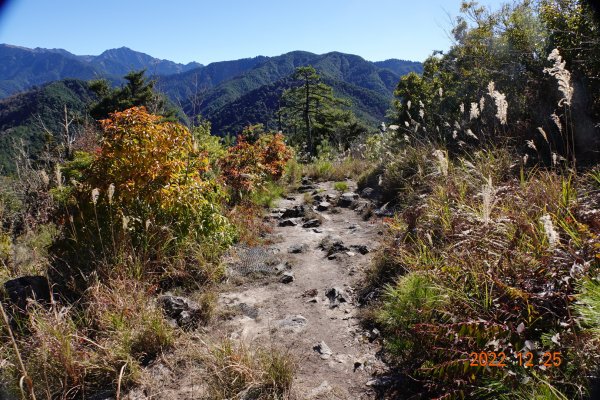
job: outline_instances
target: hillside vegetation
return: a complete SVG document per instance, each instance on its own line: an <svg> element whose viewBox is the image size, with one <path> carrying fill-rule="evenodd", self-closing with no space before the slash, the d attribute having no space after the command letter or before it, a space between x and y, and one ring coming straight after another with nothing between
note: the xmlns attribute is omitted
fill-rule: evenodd
<svg viewBox="0 0 600 400"><path fill-rule="evenodd" d="M2 121L19 121L35 130L36 112L56 120L43 143L25 131L14 130L28 143L39 143L37 157L5 156L16 172L0 178L0 283L8 283L0 312L0 390L25 398L88 398L98 395L120 398L152 380L161 382L163 371L195 367L208 399L292 399L299 375L335 369L336 380L353 388L348 393L387 399L598 399L600 360L600 86L600 18L584 0L521 0L493 10L465 1L450 31L455 43L444 53L435 52L420 66L393 60L375 63L342 53L315 55L303 51L211 65L153 82L142 72L130 72L121 88L106 82L89 85L75 80L60 81L3 101ZM307 324L321 335L335 325L337 342L331 348L378 349L355 358L333 351L321 338L313 348L304 341L297 347L314 353L297 361L271 340L285 322L291 339ZM271 266L264 243L275 220L286 246L296 237L309 238L314 248L289 247L311 269L293 277L291 261ZM299 301L309 318L294 314L276 322L259 314L241 293L258 293L266 303L281 285L288 306ZM266 347L249 348L244 342L245 328L262 325ZM240 334L218 341L215 320L241 322ZM22 281L36 282L36 300L7 296ZM165 106L164 95L172 85L171 96L191 118L186 125ZM312 286L336 274L338 266L346 281L321 293ZM300 396L339 395L325 382ZM281 273L275 283L260 279L260 268ZM230 275L236 254L247 276ZM227 307L227 287L240 308ZM365 272L358 253L373 260ZM367 231L369 248L357 243ZM100 121L85 122L91 110ZM352 244L343 241L358 230Z"/></svg>

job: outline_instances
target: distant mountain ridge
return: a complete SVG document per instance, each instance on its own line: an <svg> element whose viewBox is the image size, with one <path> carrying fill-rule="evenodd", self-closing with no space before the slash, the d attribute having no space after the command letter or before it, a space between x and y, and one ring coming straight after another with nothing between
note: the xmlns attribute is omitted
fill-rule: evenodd
<svg viewBox="0 0 600 400"><path fill-rule="evenodd" d="M85 80L101 78L105 78L115 83L120 81L125 74L132 70L146 69L150 75L167 75L180 73L203 66L199 63L193 62L186 64L179 64L172 61L155 58L143 53L132 50L126 47L107 50L97 56L81 55L76 55L62 49L29 48L0 43L0 99L28 89L34 86L61 79L81 79Z"/></svg>
<svg viewBox="0 0 600 400"><path fill-rule="evenodd" d="M116 85L123 83L123 76L132 70L146 69L148 76L155 80L155 88L164 94L189 117L201 116L211 122L213 133L217 135L235 135L250 124L263 123L269 131L279 129L277 118L281 94L294 83L291 77L297 67L312 65L326 84L332 87L335 95L347 100L350 108L365 125L375 127L383 120L393 98L393 92L401 76L411 71L422 73L422 63L393 59L377 62L368 61L359 56L337 52L318 54L302 51L294 51L274 57L259 56L237 60L217 62L204 66L198 63L178 64L171 61L158 59L124 47L108 50L97 56L75 55L63 49L31 49L8 45L0 45L0 171L10 171L14 168L10 153L15 141L23 142L34 159L41 151L47 138L38 125L40 117L52 132L60 132L60 116L64 106L84 117L88 114L90 104L94 98L85 80L104 78Z"/></svg>

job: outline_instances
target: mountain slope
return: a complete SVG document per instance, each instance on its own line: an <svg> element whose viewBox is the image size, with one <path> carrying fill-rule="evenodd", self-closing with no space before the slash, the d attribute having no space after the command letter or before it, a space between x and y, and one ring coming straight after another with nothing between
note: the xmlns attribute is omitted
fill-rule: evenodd
<svg viewBox="0 0 600 400"><path fill-rule="evenodd" d="M351 108L363 122L373 125L383 120L393 96L393 91L400 77L389 69L383 69L359 56L335 52L320 55L301 51L294 51L280 56L267 58L248 71L225 81L212 88L207 87L195 97L187 97L187 102L181 103L187 115L200 114L212 122L214 130L220 134L237 134L246 123L264 123L270 128L274 123L280 93L291 84L289 78L299 66L312 65L322 77L324 82L332 86L336 95L346 98L352 103ZM178 80L179 74L165 78L163 89L171 85ZM421 63L412 63L406 68L419 72L421 67Z"/></svg>
<svg viewBox="0 0 600 400"><path fill-rule="evenodd" d="M122 48L106 50L98 56L94 56L88 57L90 64L98 69L107 73L110 75L123 76L132 70L137 70L146 69L149 75L167 75L180 73L197 68L202 67L202 65L196 62L192 62L184 65L167 60L157 59L146 54L132 50L126 47L120 47Z"/></svg>
<svg viewBox="0 0 600 400"><path fill-rule="evenodd" d="M373 62L380 68L387 69L393 72L398 75L405 75L411 72L416 72L420 74L423 70L422 63L413 61L394 59L387 59L389 60Z"/></svg>
<svg viewBox="0 0 600 400"><path fill-rule="evenodd" d="M244 73L265 61L268 57L259 56L258 57L211 63L204 67L192 69L183 73L166 76L161 76L157 77L157 83L156 87L174 101L178 103L182 103L204 93L222 82Z"/></svg>
<svg viewBox="0 0 600 400"><path fill-rule="evenodd" d="M23 146L28 155L34 160L40 155L48 138L41 124L57 136L61 131L60 122L63 118L65 104L71 115L78 115L84 118L87 114L87 106L94 98L85 81L70 79L50 83L36 89L0 100L0 174L10 173L14 171L15 165L15 146L20 148Z"/></svg>
<svg viewBox="0 0 600 400"><path fill-rule="evenodd" d="M114 83L121 82L123 76L132 70L147 69L148 75L175 74L202 67L199 63L178 64L171 61L157 59L145 54L126 48L108 50L97 56L79 56L62 49L47 49L37 48L33 49L5 44L0 44L0 98L4 98L16 93L29 89L34 86L57 80L70 78L87 80L92 79L105 78Z"/></svg>
<svg viewBox="0 0 600 400"><path fill-rule="evenodd" d="M77 59L77 57L65 51L38 49L30 49L14 46L0 44L0 99L36 85L65 78L75 78L87 80L99 77L103 74L93 66Z"/></svg>

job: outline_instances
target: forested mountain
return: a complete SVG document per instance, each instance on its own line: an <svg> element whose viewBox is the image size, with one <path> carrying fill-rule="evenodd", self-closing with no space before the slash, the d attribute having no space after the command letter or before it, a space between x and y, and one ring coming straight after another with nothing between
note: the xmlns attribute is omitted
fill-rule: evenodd
<svg viewBox="0 0 600 400"><path fill-rule="evenodd" d="M93 101L94 97L86 82L81 80L70 79L50 83L29 91L0 100L0 175L14 170L16 149L22 150L31 158L36 159L51 138L47 137L48 131L58 135L61 130L60 122L64 120L64 108L67 107L70 118L77 117L85 118L87 114L87 107Z"/></svg>
<svg viewBox="0 0 600 400"><path fill-rule="evenodd" d="M375 64L355 55L333 52L320 55L302 51L295 51L279 56L240 60L244 66L249 66L255 61L255 66L232 78L225 80L211 88L218 81L209 79L208 69L213 68L213 63L201 70L194 76L193 72L167 77L159 81L159 88L180 104L188 115L199 114L212 122L214 130L217 134L235 133L246 124L262 122L272 126L280 94L286 87L286 80L299 66L312 65L323 78L324 82L332 86L336 94L349 100L353 110L365 123L375 123L382 120L393 96L393 91L400 76L388 68L380 68ZM423 67L420 63L407 62L407 69L420 73ZM391 65L394 60L388 60ZM182 97L187 101L181 102Z"/></svg>
<svg viewBox="0 0 600 400"><path fill-rule="evenodd" d="M0 44L0 98L28 89L35 85L43 84L51 81L69 78L84 79L107 78L114 83L119 82L122 76L132 70L146 69L150 75L161 75L174 74L201 67L201 64L194 62L185 65L166 60L161 60L140 52L134 51L125 47L108 50L97 56L79 56L62 49L46 49L38 48L32 49L4 44Z"/></svg>
<svg viewBox="0 0 600 400"><path fill-rule="evenodd" d="M420 62L411 61L405 60L393 59L389 59L384 61L377 61L373 63L380 68L388 69L398 75L404 75L414 71L422 71L422 66Z"/></svg>
<svg viewBox="0 0 600 400"><path fill-rule="evenodd" d="M326 84L332 87L335 95L348 101L348 106L365 125L374 126L382 121L393 97L393 92L401 76L398 72L414 71L419 73L423 70L421 63L397 60L374 63L355 55L333 52L321 55L303 51L295 51L274 57L259 56L252 58L212 63L206 66L195 63L185 65L159 59L125 48L108 50L97 56L80 56L61 49L30 49L8 45L0 45L0 97L31 88L27 91L0 101L0 167L9 172L14 167L10 161L14 144L23 140L33 158L39 154L47 138L39 123L39 118L53 131L58 130L64 106L82 115L87 114L92 96L84 80L104 78L112 85L124 85L123 76L132 70L146 69L146 77L155 80L154 89L164 94L190 117L200 116L212 123L213 133L218 135L237 134L246 126L262 122L268 129L278 129L277 113L281 95L291 84L290 77L297 67L312 65ZM81 80L70 79L58 81L67 77ZM180 117L186 123L188 118Z"/></svg>

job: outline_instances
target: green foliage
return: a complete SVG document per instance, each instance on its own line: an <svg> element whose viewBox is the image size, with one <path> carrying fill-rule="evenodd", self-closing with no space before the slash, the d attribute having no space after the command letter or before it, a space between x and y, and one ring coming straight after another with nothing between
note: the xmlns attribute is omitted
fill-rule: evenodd
<svg viewBox="0 0 600 400"><path fill-rule="evenodd" d="M397 86L392 121L399 126L399 133L443 144L452 152L465 152L474 147L503 144L519 146L529 152L529 157L557 165L558 154L573 162L575 152L588 161L598 156L591 149L597 147L597 140L589 134L593 124L588 115L598 115L597 104L600 93L593 77L598 63L596 48L600 42L597 21L590 16L590 10L578 0L566 1L541 1L540 3L519 1L494 12L474 2L463 2L461 16L457 18L452 33L456 42L447 54L430 56L425 62L422 76L413 73L403 76ZM577 95L577 90L590 95L591 102Z"/></svg>
<svg viewBox="0 0 600 400"><path fill-rule="evenodd" d="M339 192L345 192L348 190L348 186L347 182L346 182L340 181L342 182L335 182L334 185L334 189Z"/></svg>
<svg viewBox="0 0 600 400"><path fill-rule="evenodd" d="M61 124L64 120L64 108L67 107L70 118L73 118L73 130L80 129L74 125L80 125L85 123L87 112L86 108L95 96L83 81L69 79L61 81L53 82L39 88L0 101L0 131L12 133L0 135L0 174L13 174L16 170L17 159L31 159L37 164L41 164L41 157L44 150L62 145L61 133L63 129Z"/></svg>
<svg viewBox="0 0 600 400"><path fill-rule="evenodd" d="M378 320L392 339L387 344L391 352L396 356L401 357L404 362L410 363L415 357L412 353L419 353L423 351L423 347L432 343L418 342L410 333L417 324L428 323L440 319L436 314L437 310L442 306L444 299L441 291L426 274L419 272L412 272L399 278L396 283L385 288L384 304L377 316Z"/></svg>
<svg viewBox="0 0 600 400"><path fill-rule="evenodd" d="M130 108L144 106L156 114L160 114L171 120L175 120L175 110L167 104L166 99L160 95L154 92L154 88L155 82L146 80L145 76L145 70L133 71L125 75L126 85L121 88L111 88L110 83L105 80L92 81L89 87L99 98L98 102L91 105L90 109L90 113L93 118L99 120L108 118L111 113L123 111Z"/></svg>
<svg viewBox="0 0 600 400"><path fill-rule="evenodd" d="M297 68L292 77L295 82L295 86L282 93L282 107L279 112L279 117L282 122L282 126L295 144L300 145L306 144L308 155L312 156L316 154L314 144L326 140L336 139L336 143L345 144L346 148L352 140L364 132L351 112L340 108L349 104L335 97L331 87L320 82L320 77L312 66Z"/></svg>
<svg viewBox="0 0 600 400"><path fill-rule="evenodd" d="M394 360L392 364L404 374L418 376L423 385L406 391L406 398L416 393L427 393L430 397L507 398L518 390L521 396L543 396L550 394L556 398L580 398L587 384L585 376L598 367L598 340L595 331L597 284L591 281L597 272L600 243L596 222L585 216L579 200L586 189L579 177L540 170L536 170L516 181L510 171L511 157L506 149L474 152L469 159L449 158L446 152L419 144L417 150L406 148L400 151L398 167L391 164L384 167L383 178L393 169L396 183L420 173L416 183L397 186L395 194L399 198L409 198L398 216L386 221L389 229L383 250L370 275L370 284L381 289L382 283L397 282L385 287L378 319L384 333L386 348ZM563 361L559 367L525 369L513 360L526 342L542 351L560 351ZM505 368L488 369L469 366L469 353L482 351L504 351L508 362ZM530 393L522 384L523 379L539 383ZM402 155L417 154L402 162ZM558 254L577 254L566 259ZM582 315L583 326L574 315ZM576 296L580 284L582 293Z"/></svg>
<svg viewBox="0 0 600 400"><path fill-rule="evenodd" d="M197 145L191 132L180 124L164 121L161 117L148 114L144 108L135 108L112 114L111 119L103 120L104 137L100 154L84 172L82 181L74 183L71 189L72 197L66 205L64 218L71 222L65 229L65 237L54 246L55 255L71 266L76 265L83 274L77 279L84 279L86 272L99 269L103 273L110 273L117 267L117 272L140 278L146 274L153 273L156 279L160 280L171 274L165 264L184 256L182 252L185 247L189 261L193 263L189 246L200 242L212 248L215 255L233 240L233 231L227 220L220 212L221 205L226 198L211 169L208 154ZM85 164L85 156L67 165L67 171L72 171L73 164ZM68 271L65 266L57 269L63 282ZM80 281L76 290L80 290L85 283Z"/></svg>

